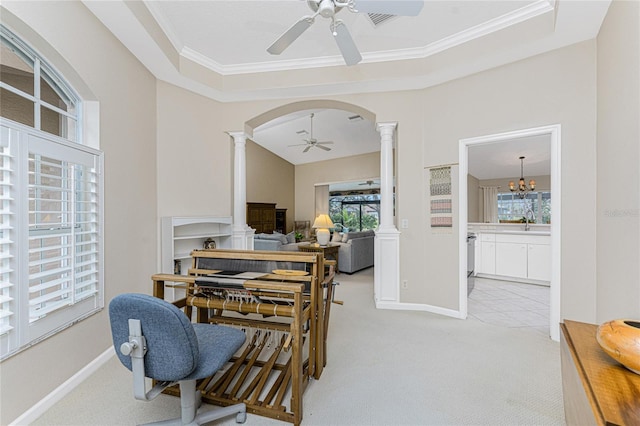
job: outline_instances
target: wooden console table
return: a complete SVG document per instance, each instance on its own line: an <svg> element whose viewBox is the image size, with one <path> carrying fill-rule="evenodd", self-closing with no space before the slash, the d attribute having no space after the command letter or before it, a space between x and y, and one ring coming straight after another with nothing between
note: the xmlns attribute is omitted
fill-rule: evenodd
<svg viewBox="0 0 640 426"><path fill-rule="evenodd" d="M335 260L335 272L339 274L339 267L338 263L339 253L339 245L335 244L329 244L325 246L322 246L316 243L314 244L298 244L298 250L304 252L318 252L323 253L324 259L330 259Z"/></svg>
<svg viewBox="0 0 640 426"><path fill-rule="evenodd" d="M561 325L561 357L565 418L568 425L640 425L640 376L630 371L606 354L597 343L596 336L597 325L565 320Z"/></svg>

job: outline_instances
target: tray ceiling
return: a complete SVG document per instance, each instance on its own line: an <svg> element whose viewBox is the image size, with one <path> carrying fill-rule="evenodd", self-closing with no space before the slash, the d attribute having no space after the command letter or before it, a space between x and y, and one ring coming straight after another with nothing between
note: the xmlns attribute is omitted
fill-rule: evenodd
<svg viewBox="0 0 640 426"><path fill-rule="evenodd" d="M270 55L265 49L299 18L312 13L305 0L163 1L98 1L84 0L83 4L159 79L222 102L309 97L323 97L345 94L421 89L596 37L611 0L525 0L425 1L420 15L413 17L394 17L376 27L366 14L354 14L343 8L336 16L345 22L364 59L358 65L346 66L329 29L329 21L321 17L280 55ZM379 150L379 137L372 122L353 123L347 119L350 114L334 110L317 110L313 136L334 141L331 152L314 148L303 154L301 149L287 147L301 142L301 136L295 132L308 127L308 110L262 126L254 131L253 140L293 164L325 160Z"/></svg>

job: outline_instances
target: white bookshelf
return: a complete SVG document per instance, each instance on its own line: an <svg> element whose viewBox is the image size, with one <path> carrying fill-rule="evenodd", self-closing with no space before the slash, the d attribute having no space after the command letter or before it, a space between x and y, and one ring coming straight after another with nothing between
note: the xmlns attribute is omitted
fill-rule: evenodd
<svg viewBox="0 0 640 426"><path fill-rule="evenodd" d="M214 238L217 248L231 248L232 224L232 217L175 217L162 217L161 222L161 272L166 273L174 273L176 261L180 261L180 274L186 274L191 265L190 252L195 249L203 249L206 238Z"/></svg>

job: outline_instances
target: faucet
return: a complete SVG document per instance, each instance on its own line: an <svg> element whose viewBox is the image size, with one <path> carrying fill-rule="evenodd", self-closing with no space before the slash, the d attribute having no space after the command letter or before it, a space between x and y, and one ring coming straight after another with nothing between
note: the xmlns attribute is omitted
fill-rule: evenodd
<svg viewBox="0 0 640 426"><path fill-rule="evenodd" d="M529 214L531 214L532 219L534 214L530 204L525 201L525 229L523 230L528 231L530 230Z"/></svg>

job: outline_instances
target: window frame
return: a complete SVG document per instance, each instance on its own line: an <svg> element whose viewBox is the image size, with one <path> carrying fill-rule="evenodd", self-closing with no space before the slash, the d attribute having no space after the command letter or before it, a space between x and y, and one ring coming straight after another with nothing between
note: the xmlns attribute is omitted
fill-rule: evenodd
<svg viewBox="0 0 640 426"><path fill-rule="evenodd" d="M332 195L329 196L329 212L333 222L346 226L343 222L344 212L344 206L347 205L358 206L358 229L353 229L350 227L347 228L351 231L362 231L362 222L363 214L362 207L365 205L378 205L379 210L381 195L378 193L369 193L365 194ZM340 206L340 220L334 220L335 216L331 216L332 204L339 204ZM353 199L356 198L365 198L368 197L378 197L374 200L360 199ZM374 229L379 225L379 216L380 212L378 209L377 225Z"/></svg>
<svg viewBox="0 0 640 426"><path fill-rule="evenodd" d="M10 225L0 227L0 241L9 248L0 247L0 314L4 306L11 306L12 316L9 329L0 335L0 360L4 360L18 353L104 309L104 153L99 150L99 105L97 101L83 100L65 79L39 54L1 23L0 30L3 41L17 54L33 61L33 96L0 80L1 87L33 103L34 108L33 127L0 116L0 129L3 139L6 135L12 170L0 170L3 188L10 187L8 194L0 198L0 213ZM98 217L92 222L91 243L95 249L91 254L91 271L95 270L96 280L90 284L96 291L88 297L78 300L71 296L73 303L48 313L36 321L30 321L29 296L29 221L29 153L34 151L35 147L61 162L61 169L75 173L79 164L84 164L84 174L89 174L94 181L85 181L80 187L70 187L71 207L64 211L73 216L84 210L78 210L77 196L81 192L91 197L92 210ZM71 294L75 294L78 288L85 288L84 271L78 273L77 265L86 263L77 259L78 253L77 248L88 243L84 238L76 239L77 232L73 231L66 238L72 238L74 265L71 282ZM40 112L44 108L59 114L58 135L41 129ZM45 93L55 93L67 106L68 112L40 98L40 87L44 82L51 88ZM75 127L70 134L64 127L69 124L72 119ZM88 183L93 188L87 194L82 187ZM12 180L8 185L3 181L8 175ZM10 256L3 262L7 249ZM37 144L28 141L38 139ZM5 294L10 294L8 303Z"/></svg>
<svg viewBox="0 0 640 426"><path fill-rule="evenodd" d="M498 223L502 220L517 220L521 218L513 215L507 218L500 214L500 206L501 196L507 196L511 197L511 202L522 200L531 200L530 195L536 194L535 204L531 206L534 214L535 224L546 224L543 220L544 216L542 206L545 199L551 200L552 194L550 190L538 190L534 191L526 192L526 196L524 199L520 198L518 193L514 192L498 192L496 200L498 216ZM548 193L548 196L543 195ZM549 213L549 220L551 216Z"/></svg>

